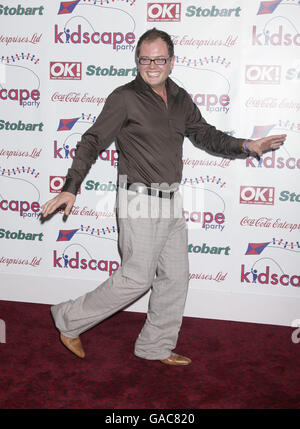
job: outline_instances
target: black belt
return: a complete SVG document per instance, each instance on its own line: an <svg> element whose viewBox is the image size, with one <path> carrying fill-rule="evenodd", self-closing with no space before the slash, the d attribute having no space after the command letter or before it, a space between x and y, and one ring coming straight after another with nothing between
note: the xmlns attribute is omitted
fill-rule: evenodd
<svg viewBox="0 0 300 429"><path fill-rule="evenodd" d="M120 187L124 189L132 191L137 193L144 194L157 197L162 198L172 199L174 195L175 191L166 191L154 188L148 187L146 185L140 184L120 183Z"/></svg>

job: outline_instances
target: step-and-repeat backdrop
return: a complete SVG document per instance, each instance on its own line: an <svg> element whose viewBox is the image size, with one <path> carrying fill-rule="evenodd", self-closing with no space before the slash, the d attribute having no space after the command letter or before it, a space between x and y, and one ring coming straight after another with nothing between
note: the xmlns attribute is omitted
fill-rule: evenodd
<svg viewBox="0 0 300 429"><path fill-rule="evenodd" d="M267 153L261 159L233 160L213 156L197 149L187 139L184 144L182 190L184 198L184 213L189 230L190 287L186 315L243 319L234 312L243 300L244 309L251 305L252 314L267 314L275 304L278 319L261 319L267 322L287 323L291 303L300 303L300 193L299 180L300 158L300 5L298 0L261 1L257 0L190 0L157 2L142 0L6 0L0 6L0 286L0 299L52 303L84 293L113 274L120 264L117 242L117 229L114 209L118 160L118 152L113 144L102 152L82 185L71 214L66 221L60 212L43 224L39 216L41 205L60 191L82 135L95 121L111 91L135 78L137 72L134 56L137 40L144 31L153 27L167 31L174 40L176 59L171 78L187 90L207 121L230 135L255 139L273 134L288 134L286 144L279 150ZM245 314L244 319L256 320ZM224 317L224 305L228 311Z"/></svg>

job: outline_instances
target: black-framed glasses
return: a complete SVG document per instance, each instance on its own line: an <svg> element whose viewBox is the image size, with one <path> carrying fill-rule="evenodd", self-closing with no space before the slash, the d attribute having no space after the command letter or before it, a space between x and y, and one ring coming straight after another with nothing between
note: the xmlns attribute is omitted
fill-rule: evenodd
<svg viewBox="0 0 300 429"><path fill-rule="evenodd" d="M158 58L152 59L145 57L140 57L138 60L139 64L142 65L149 65L153 62L157 65L165 65L170 58Z"/></svg>

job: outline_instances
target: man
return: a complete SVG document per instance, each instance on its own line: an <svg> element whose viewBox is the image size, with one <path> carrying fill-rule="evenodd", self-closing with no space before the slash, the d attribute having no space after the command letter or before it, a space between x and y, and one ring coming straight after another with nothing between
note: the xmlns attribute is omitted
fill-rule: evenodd
<svg viewBox="0 0 300 429"><path fill-rule="evenodd" d="M81 358L86 356L79 335L132 302L151 288L146 322L135 343L135 355L144 359L157 360L169 365L188 365L192 360L174 353L183 314L188 285L188 262L186 222L182 215L178 188L182 172L182 145L185 136L189 137L193 144L210 152L225 156L246 158L250 153L260 156L265 151L279 147L285 140L285 135L273 136L254 141L234 138L217 130L206 122L186 91L176 85L169 77L175 61L172 40L167 33L154 29L143 34L137 44L136 55L138 74L135 80L116 89L109 97L101 113L92 127L84 133L77 149L62 192L43 206L42 215L46 217L65 204L64 215L69 215L79 187L101 150L106 148L115 140L119 150L119 178L118 207L119 241L122 260L122 265L111 277L93 291L73 300L53 306L51 311L62 342L67 348ZM142 216L138 216L139 210L144 212Z"/></svg>

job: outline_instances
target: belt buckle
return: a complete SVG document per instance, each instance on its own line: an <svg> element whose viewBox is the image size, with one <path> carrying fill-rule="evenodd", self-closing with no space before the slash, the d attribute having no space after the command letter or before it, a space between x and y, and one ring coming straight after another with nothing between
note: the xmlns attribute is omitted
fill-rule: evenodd
<svg viewBox="0 0 300 429"><path fill-rule="evenodd" d="M148 187L147 187L149 195L154 196L152 197L156 197L158 196L159 198L159 190L154 188Z"/></svg>

